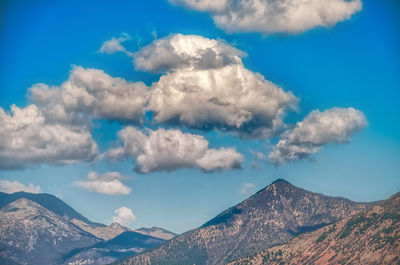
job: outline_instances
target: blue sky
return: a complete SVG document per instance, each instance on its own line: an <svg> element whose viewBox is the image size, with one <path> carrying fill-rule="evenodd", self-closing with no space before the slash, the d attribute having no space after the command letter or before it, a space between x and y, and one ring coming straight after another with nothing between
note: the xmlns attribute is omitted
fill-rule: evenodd
<svg viewBox="0 0 400 265"><path fill-rule="evenodd" d="M106 54L98 52L103 42L126 33L132 37L123 44L130 51L135 52L154 41L176 33L197 35L210 39L221 39L248 54L242 61L246 68L263 76L286 91L291 91L300 99L298 112L288 112L285 122L293 124L315 109L324 110L335 107L359 109L365 116L369 125L353 135L347 144L330 143L309 159L298 160L277 166L261 161L254 168L252 152L257 151L267 155L271 147L279 141L279 137L268 139L247 139L217 130L205 132L184 127L182 131L203 135L212 148L233 147L244 156L243 169L218 171L206 173L195 168L139 174L133 170L133 159L115 162L104 159L58 166L41 163L29 168L17 170L0 169L0 179L41 186L41 191L57 195L85 216L94 221L110 223L115 209L125 206L131 208L137 218L128 225L133 228L156 225L178 233L197 227L226 208L241 201L278 178L284 178L296 185L316 192L348 198L359 201L370 201L383 199L400 190L400 57L399 4L395 1L364 0L362 10L349 19L329 27L319 27L300 33L261 34L256 32L244 33L227 33L215 25L209 14L174 5L162 0L147 1L30 1L4 1L1 11L0 58L0 107L9 112L12 103L21 108L28 106L28 88L37 82L59 87L67 79L72 65L100 69L112 77L120 77L132 82L142 81L149 86L163 75L136 70L131 58L122 53ZM133 190L128 195L109 195L85 190L73 184L77 181L84 181L91 170L100 174L115 171L130 177L122 182ZM102 153L115 145L118 131L128 124L96 120L92 135ZM252 183L247 193L240 192L245 183ZM155 129L165 125L144 124Z"/></svg>

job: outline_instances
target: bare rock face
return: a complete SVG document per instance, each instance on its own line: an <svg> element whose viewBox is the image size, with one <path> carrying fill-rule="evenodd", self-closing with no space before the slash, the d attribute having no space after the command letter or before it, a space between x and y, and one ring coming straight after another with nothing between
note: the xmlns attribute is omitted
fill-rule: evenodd
<svg viewBox="0 0 400 265"><path fill-rule="evenodd" d="M298 237L283 245L274 247L247 257L234 261L229 265L256 265L267 264L271 265L286 264L314 264L319 265L332 264L362 264L366 265L381 264L400 264L400 193L398 193L387 200L379 203L371 208L344 219L334 224L325 227L311 233L305 234Z"/></svg>
<svg viewBox="0 0 400 265"><path fill-rule="evenodd" d="M353 202L343 198L331 197L307 191L296 187L284 180L279 179L241 203L226 210L199 228L185 233L172 239L158 248L131 258L121 260L116 264L167 264L171 265L192 264L200 265L205 264L210 265L226 263L273 246L280 245L303 233L313 231L347 217L367 208L369 204Z"/></svg>
<svg viewBox="0 0 400 265"><path fill-rule="evenodd" d="M84 247L94 244L101 241L90 234L83 231L69 222L67 218L62 217L48 210L37 203L27 199L23 198L16 200L0 209L0 253L2 264L58 264L61 255L70 251L75 248Z"/></svg>

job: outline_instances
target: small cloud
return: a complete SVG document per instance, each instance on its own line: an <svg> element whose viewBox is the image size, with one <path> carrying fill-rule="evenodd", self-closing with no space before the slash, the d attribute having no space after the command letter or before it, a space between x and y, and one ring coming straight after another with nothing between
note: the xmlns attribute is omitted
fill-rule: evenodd
<svg viewBox="0 0 400 265"><path fill-rule="evenodd" d="M116 215L112 218L113 220L113 222L117 222L121 224L122 225L126 226L131 222L137 219L136 218L136 217L131 209L124 206L114 211Z"/></svg>
<svg viewBox="0 0 400 265"><path fill-rule="evenodd" d="M102 175L100 175L94 172L90 172L87 177L89 181L78 181L73 184L76 186L81 187L87 190L91 191L105 194L110 195L116 195L129 194L132 189L125 185L120 181L125 178L117 172L108 172Z"/></svg>
<svg viewBox="0 0 400 265"><path fill-rule="evenodd" d="M264 153L257 151L251 151L251 152L255 159L261 160L264 161L267 159L266 155Z"/></svg>
<svg viewBox="0 0 400 265"><path fill-rule="evenodd" d="M255 184L251 183L246 183L242 184L242 185L240 189L240 193L243 195L248 195L256 188Z"/></svg>
<svg viewBox="0 0 400 265"><path fill-rule="evenodd" d="M41 188L38 186L36 186L31 183L29 185L25 185L17 181L0 180L0 191L4 192L9 193L19 192L22 191L30 193L38 193L42 192Z"/></svg>
<svg viewBox="0 0 400 265"><path fill-rule="evenodd" d="M99 51L100 53L111 54L118 52L122 52L128 55L128 56L132 56L132 53L128 51L127 51L125 47L121 45L124 42L130 39L130 37L128 34L124 33L123 32L122 36L117 38L113 37L110 40L104 41Z"/></svg>
<svg viewBox="0 0 400 265"><path fill-rule="evenodd" d="M250 150L251 155L253 156L253 160L251 162L251 167L254 168L258 169L261 168L261 163L264 164L266 163L268 159L266 155L263 153L258 151Z"/></svg>

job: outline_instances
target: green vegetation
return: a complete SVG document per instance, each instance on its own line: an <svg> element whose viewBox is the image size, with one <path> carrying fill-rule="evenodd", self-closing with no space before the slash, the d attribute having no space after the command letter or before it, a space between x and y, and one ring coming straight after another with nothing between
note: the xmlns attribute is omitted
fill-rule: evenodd
<svg viewBox="0 0 400 265"><path fill-rule="evenodd" d="M394 222L399 222L400 220L400 214L396 213L387 212L383 214L382 219L383 220L392 220Z"/></svg>
<svg viewBox="0 0 400 265"><path fill-rule="evenodd" d="M327 238L328 234L328 232L324 232L322 235L317 238L316 242L317 244L323 241Z"/></svg>

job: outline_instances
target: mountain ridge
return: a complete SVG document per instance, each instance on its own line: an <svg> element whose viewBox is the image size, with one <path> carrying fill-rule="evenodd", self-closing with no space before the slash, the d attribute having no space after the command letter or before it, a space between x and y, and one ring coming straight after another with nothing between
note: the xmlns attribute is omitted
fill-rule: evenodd
<svg viewBox="0 0 400 265"><path fill-rule="evenodd" d="M41 193L37 194L24 192L17 192L9 194L9 193L0 192L0 208L12 202L21 198L25 198L35 202L47 209L63 217L66 216L70 219L77 219L82 221L93 226L105 226L99 223L93 222L88 219L79 213L74 209L63 201L55 196L47 193Z"/></svg>
<svg viewBox="0 0 400 265"><path fill-rule="evenodd" d="M137 264L150 264L154 265L171 264L201 264L210 265L221 264L253 252L284 243L300 234L315 230L321 227L337 221L369 206L371 203L357 203L344 198L327 196L309 191L296 187L284 179L278 179L240 203L227 209L198 228L182 234L153 250L142 253L135 257L127 258L113 263L126 265Z"/></svg>

